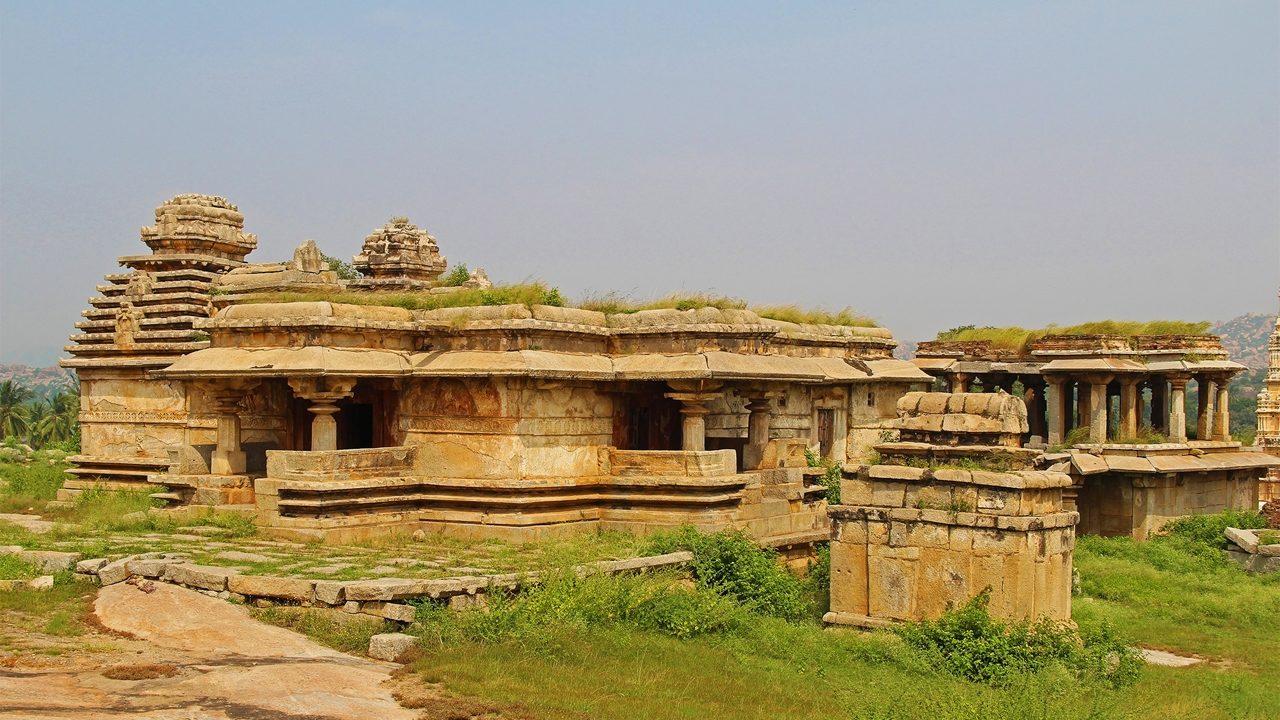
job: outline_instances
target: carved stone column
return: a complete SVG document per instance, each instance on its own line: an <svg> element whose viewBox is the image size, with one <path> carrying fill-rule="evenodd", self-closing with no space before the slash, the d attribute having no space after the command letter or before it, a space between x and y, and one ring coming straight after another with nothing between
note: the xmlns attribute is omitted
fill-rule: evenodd
<svg viewBox="0 0 1280 720"><path fill-rule="evenodd" d="M1069 410L1069 402L1066 396L1068 390L1065 378L1054 376L1046 376L1047 386L1050 397L1048 397L1048 420L1047 443L1051 445L1057 445L1062 443L1066 434L1066 414Z"/></svg>
<svg viewBox="0 0 1280 720"><path fill-rule="evenodd" d="M1107 439L1109 408L1107 386L1114 377L1110 375L1093 375L1085 378L1088 382L1089 411L1088 420L1090 431L1090 442L1097 444L1105 443Z"/></svg>
<svg viewBox="0 0 1280 720"><path fill-rule="evenodd" d="M1122 437L1132 438L1137 435L1139 423L1139 413L1140 395L1138 378L1133 377L1122 377L1119 382L1120 386L1120 419L1118 434Z"/></svg>
<svg viewBox="0 0 1280 720"><path fill-rule="evenodd" d="M357 379L321 376L306 378L290 378L288 382L296 395L312 402L308 409L313 415L311 430L311 451L337 451L337 423L333 415L339 411L337 403L341 400L352 396Z"/></svg>
<svg viewBox="0 0 1280 720"><path fill-rule="evenodd" d="M1201 375L1196 377L1197 385L1197 410L1196 439L1201 440L1210 439L1214 411L1213 406L1215 391L1215 380L1209 377Z"/></svg>
<svg viewBox="0 0 1280 720"><path fill-rule="evenodd" d="M747 405L748 417L747 440L742 460L744 469L761 469L764 463L766 449L770 439L770 421L774 394L755 396L749 396Z"/></svg>
<svg viewBox="0 0 1280 720"><path fill-rule="evenodd" d="M953 393L963 393L969 391L970 374L957 372L951 374L949 377L950 391Z"/></svg>
<svg viewBox="0 0 1280 720"><path fill-rule="evenodd" d="M1216 381L1217 396L1215 405L1216 411L1214 415L1212 439L1220 441L1231 441L1230 431L1228 386L1230 382L1230 377L1225 377Z"/></svg>
<svg viewBox="0 0 1280 720"><path fill-rule="evenodd" d="M1156 375L1149 378L1148 383L1152 391L1150 414L1152 429L1168 434L1168 395L1167 378L1161 375Z"/></svg>
<svg viewBox="0 0 1280 720"><path fill-rule="evenodd" d="M1187 383L1190 379L1189 375L1178 374L1168 376L1170 387L1170 398L1168 414L1168 436L1172 442L1184 443L1187 439L1186 434L1185 388Z"/></svg>
<svg viewBox="0 0 1280 720"><path fill-rule="evenodd" d="M709 411L706 404L720 397L721 393L699 392L677 392L666 394L666 397L680 401L682 405L680 412L682 416L682 451L705 451L706 431L705 418Z"/></svg>
<svg viewBox="0 0 1280 720"><path fill-rule="evenodd" d="M259 383L257 379L239 378L230 378L200 384L199 388L210 397L217 416L216 445L210 459L210 472L215 475L234 475L243 474L247 468L246 456L242 449L241 438L242 423L241 418L245 395Z"/></svg>

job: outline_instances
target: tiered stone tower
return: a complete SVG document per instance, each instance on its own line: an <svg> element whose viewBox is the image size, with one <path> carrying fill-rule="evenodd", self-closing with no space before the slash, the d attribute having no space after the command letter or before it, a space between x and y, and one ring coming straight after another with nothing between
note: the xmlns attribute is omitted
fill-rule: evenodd
<svg viewBox="0 0 1280 720"><path fill-rule="evenodd" d="M366 237L360 254L353 258L353 266L366 276L351 282L352 289L379 290L419 290L437 286L437 278L447 269L447 261L440 253L435 238L409 221L407 217L396 217Z"/></svg>
<svg viewBox="0 0 1280 720"><path fill-rule="evenodd" d="M168 446L183 443L189 408L186 388L180 383L148 379L146 372L167 366L184 354L209 346L207 336L193 329L193 321L211 316L211 289L221 274L245 264L245 256L258 245L255 235L243 233L243 217L235 205L220 197L187 193L172 198L156 209L154 226L141 228L141 240L152 250L151 254L118 257L118 262L130 271L108 275L90 304L65 350L75 357L60 364L76 370L81 382L81 410L82 454L73 457L73 476L101 478L121 487L155 489L144 482L147 475L169 467ZM74 478L64 486L73 494L83 488L88 481Z"/></svg>
<svg viewBox="0 0 1280 720"><path fill-rule="evenodd" d="M1268 349L1268 371L1264 387L1257 396L1257 428L1256 445L1268 453L1280 457L1280 316L1277 316L1275 330L1270 338ZM1266 481L1260 483L1260 499L1264 501L1280 498L1280 468L1273 468Z"/></svg>

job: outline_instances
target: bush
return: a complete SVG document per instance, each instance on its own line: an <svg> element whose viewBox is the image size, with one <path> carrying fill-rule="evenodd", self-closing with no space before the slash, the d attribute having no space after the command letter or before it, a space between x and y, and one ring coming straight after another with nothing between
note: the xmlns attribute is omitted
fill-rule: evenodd
<svg viewBox="0 0 1280 720"><path fill-rule="evenodd" d="M462 641L491 643L510 642L538 642L553 639L568 627L582 630L613 626L627 626L682 638L734 631L747 625L749 614L724 596L686 586L679 575L671 573L632 576L595 574L579 577L570 571L549 578L518 593L489 592L487 608L454 611L442 604L426 601L419 605L417 621L428 644L441 645Z"/></svg>
<svg viewBox="0 0 1280 720"><path fill-rule="evenodd" d="M825 498L829 504L835 505L841 503L841 482L843 475L841 464L829 458L821 458L814 452L806 447L804 454L809 467L820 467L825 469L824 473L819 479L819 483L826 488Z"/></svg>
<svg viewBox="0 0 1280 720"><path fill-rule="evenodd" d="M909 623L895 627L894 631L910 646L935 658L940 666L955 675L971 681L995 685L1008 685L1014 680L1057 664L1071 669L1082 679L1099 679L1115 687L1123 687L1136 681L1142 662L1136 652L1117 639L1109 626L1102 626L1082 636L1066 625L1046 619L1033 623L1027 621L1007 623L992 618L987 610L991 590L987 588L961 607L947 610L939 619Z"/></svg>
<svg viewBox="0 0 1280 720"><path fill-rule="evenodd" d="M456 287L460 286L470 278L470 273L468 267L464 264L460 263L449 272L440 278L440 285L447 287Z"/></svg>
<svg viewBox="0 0 1280 720"><path fill-rule="evenodd" d="M349 263L339 258L327 255L322 252L321 255L322 260L327 264L329 270L335 272L338 278L342 280L353 280L362 277L362 274Z"/></svg>
<svg viewBox="0 0 1280 720"><path fill-rule="evenodd" d="M1163 531L1170 535L1182 538L1218 549L1227 548L1227 543L1224 534L1225 528L1232 527L1246 529L1259 529L1267 527L1266 519L1261 513L1245 510L1227 510L1216 514L1196 515L1176 519L1164 525Z"/></svg>
<svg viewBox="0 0 1280 720"><path fill-rule="evenodd" d="M648 549L655 554L689 549L694 555L692 570L697 586L739 603L754 612L792 620L802 619L812 613L812 603L806 598L802 582L779 565L776 552L759 547L751 538L738 531L724 531L712 534L703 534L687 525L674 532L655 535Z"/></svg>

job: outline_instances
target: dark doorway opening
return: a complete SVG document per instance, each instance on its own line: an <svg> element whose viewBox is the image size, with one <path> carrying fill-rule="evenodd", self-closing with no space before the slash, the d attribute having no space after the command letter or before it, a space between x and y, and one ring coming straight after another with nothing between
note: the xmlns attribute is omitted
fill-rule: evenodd
<svg viewBox="0 0 1280 720"><path fill-rule="evenodd" d="M835 409L817 409L819 452L821 457L830 458L835 444Z"/></svg>
<svg viewBox="0 0 1280 720"><path fill-rule="evenodd" d="M677 450L681 448L680 402L665 397L663 386L655 383L652 387L646 386L619 393L615 409L613 440L615 447L624 450Z"/></svg>

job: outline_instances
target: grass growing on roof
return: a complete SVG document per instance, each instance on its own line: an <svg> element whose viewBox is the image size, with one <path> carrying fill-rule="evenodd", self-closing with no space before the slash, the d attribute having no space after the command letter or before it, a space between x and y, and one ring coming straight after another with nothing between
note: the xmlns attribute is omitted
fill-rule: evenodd
<svg viewBox="0 0 1280 720"><path fill-rule="evenodd" d="M856 327L878 327L875 321L848 308L836 311L819 308L806 309L795 305L754 306L741 299L721 296L705 293L674 293L657 299L639 300L620 293L611 292L589 297L573 306L609 314L630 314L642 311L661 309L692 310L710 307L725 310L748 310L764 318L800 324L820 324Z"/></svg>
<svg viewBox="0 0 1280 720"><path fill-rule="evenodd" d="M507 285L496 285L491 288L464 288L446 293L408 292L376 292L354 291L293 293L264 293L251 296L240 302L247 303L331 302L341 304L400 307L411 310L430 310L450 308L510 305L540 305L563 306L565 301L559 290L540 281Z"/></svg>
<svg viewBox="0 0 1280 720"><path fill-rule="evenodd" d="M1049 335L1113 335L1130 337L1168 335L1188 335L1193 336L1206 335L1212 325L1208 322L1170 321L1152 321L1146 322L1105 320L1066 326L1049 326L1044 328L1032 329L1015 326L996 327L990 326L981 327L965 326L940 332L935 339L939 341L988 341L994 347L1022 351L1032 342Z"/></svg>

